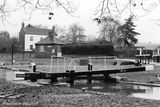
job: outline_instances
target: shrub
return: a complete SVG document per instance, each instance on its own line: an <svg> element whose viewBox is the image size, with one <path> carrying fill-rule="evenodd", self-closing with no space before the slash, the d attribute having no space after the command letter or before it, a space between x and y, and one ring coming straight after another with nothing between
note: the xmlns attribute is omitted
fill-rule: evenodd
<svg viewBox="0 0 160 107"><path fill-rule="evenodd" d="M98 55L113 56L114 54L114 50L113 45L109 44L103 44L105 45L99 44L73 44L75 45L71 44L73 45L68 45L62 46L62 53L65 54L69 54L84 55Z"/></svg>
<svg viewBox="0 0 160 107"><path fill-rule="evenodd" d="M134 48L126 48L122 49L115 49L115 56L122 58L134 58L137 53L137 50Z"/></svg>

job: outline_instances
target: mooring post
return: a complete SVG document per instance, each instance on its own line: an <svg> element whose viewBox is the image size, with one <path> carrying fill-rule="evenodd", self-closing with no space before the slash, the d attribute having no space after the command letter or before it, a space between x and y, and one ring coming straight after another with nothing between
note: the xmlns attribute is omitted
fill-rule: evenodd
<svg viewBox="0 0 160 107"><path fill-rule="evenodd" d="M105 81L109 81L110 77L108 73L106 73L104 74L105 80Z"/></svg>
<svg viewBox="0 0 160 107"><path fill-rule="evenodd" d="M105 81L108 82L117 82L117 79L116 78L112 78L111 75L110 77L108 73L106 73L104 74L105 78Z"/></svg>
<svg viewBox="0 0 160 107"><path fill-rule="evenodd" d="M12 51L11 52L11 56L12 60L11 58L11 63L13 66L14 61L13 63L13 59L14 49L14 45L11 45Z"/></svg>
<svg viewBox="0 0 160 107"><path fill-rule="evenodd" d="M31 63L32 72L36 72L36 63Z"/></svg>
<svg viewBox="0 0 160 107"><path fill-rule="evenodd" d="M88 79L88 83L92 83L92 70L93 66L91 62L91 58L89 57L88 70L89 71L90 71L87 78Z"/></svg>
<svg viewBox="0 0 160 107"><path fill-rule="evenodd" d="M93 67L92 63L89 63L88 66L88 71L92 71L92 67Z"/></svg>
<svg viewBox="0 0 160 107"><path fill-rule="evenodd" d="M72 85L74 84L74 81L75 77L74 76L75 70L71 70L69 71L70 79L69 83Z"/></svg>
<svg viewBox="0 0 160 107"><path fill-rule="evenodd" d="M51 76L51 83L56 82L58 82L58 80L56 76Z"/></svg>
<svg viewBox="0 0 160 107"><path fill-rule="evenodd" d="M92 83L92 76L91 71L88 75L87 79L88 83Z"/></svg>

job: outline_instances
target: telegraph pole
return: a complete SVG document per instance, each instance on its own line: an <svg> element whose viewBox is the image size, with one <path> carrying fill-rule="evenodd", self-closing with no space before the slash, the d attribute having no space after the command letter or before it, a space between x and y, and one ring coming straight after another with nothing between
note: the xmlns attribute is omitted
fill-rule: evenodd
<svg viewBox="0 0 160 107"><path fill-rule="evenodd" d="M11 63L13 66L13 59L14 49L14 45L12 43L11 48Z"/></svg>

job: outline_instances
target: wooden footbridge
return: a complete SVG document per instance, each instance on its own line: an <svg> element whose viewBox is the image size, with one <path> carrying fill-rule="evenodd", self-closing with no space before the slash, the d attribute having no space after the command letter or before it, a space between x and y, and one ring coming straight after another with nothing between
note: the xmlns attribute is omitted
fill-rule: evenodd
<svg viewBox="0 0 160 107"><path fill-rule="evenodd" d="M92 81L93 80L102 80L110 81L111 79L110 74L122 73L131 72L136 72L145 71L145 67L139 66L123 67L119 66L120 67L112 68L116 66L114 66L110 68L108 68L107 63L107 59L111 58L103 57L95 57L81 58L77 60L72 58L71 60L70 58L69 68L71 68L69 71L67 67L65 66L67 66L64 62L63 64L62 61L65 62L66 62L66 60L65 58L60 60L59 59L56 61L55 60L53 61L54 57L54 55L51 59L50 72L31 72L25 73L25 80L37 81L39 79L50 79L52 83L53 82L58 82L59 78L62 78L66 80L66 82L68 82L72 84L75 80L79 80L84 79L88 81L90 84ZM79 65L82 66L88 66L88 70L82 69L79 71L76 69L75 64L77 62L79 62ZM62 69L64 70L61 73L57 68L59 68L58 67ZM53 67L53 62L55 62L57 62L54 64L57 67L55 68ZM59 72L53 72L55 73L51 72L54 71L56 70ZM97 66L97 64L99 64L102 66ZM97 68L101 68L101 70L99 69L94 69ZM101 59L99 60L99 62L97 58ZM61 62L61 65L60 66L60 62ZM112 58L115 59L115 58L116 57ZM111 62L110 59L109 62ZM56 59L58 58L54 58ZM64 66L64 69L63 68Z"/></svg>
<svg viewBox="0 0 160 107"><path fill-rule="evenodd" d="M85 71L77 72L74 70L66 70L66 72L59 73L43 72L39 72L25 73L25 80L37 81L39 79L51 79L51 82L58 82L58 78L68 78L68 80L66 82L73 84L74 82L74 80L86 79L90 84L92 81L93 80L101 79L102 81L102 79L106 80L106 81L111 79L110 74L122 73L131 72L138 72L145 71L145 67L141 66L134 66L136 67L126 68L117 69L105 70L98 70L93 71L89 70Z"/></svg>

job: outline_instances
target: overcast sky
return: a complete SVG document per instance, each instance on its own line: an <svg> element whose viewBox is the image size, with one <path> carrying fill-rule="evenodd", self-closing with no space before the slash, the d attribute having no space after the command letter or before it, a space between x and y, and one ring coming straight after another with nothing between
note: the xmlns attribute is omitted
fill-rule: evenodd
<svg viewBox="0 0 160 107"><path fill-rule="evenodd" d="M26 24L31 23L29 24L38 25L42 25L51 28L52 25L56 25L62 27L66 26L65 27L67 28L70 25L74 23L78 23L84 27L85 29L85 34L90 37L98 37L99 33L98 32L98 25L92 20L96 17L93 14L99 0L75 0L77 1L76 4L78 7L78 9L74 15L74 18L73 16L69 16L63 9L53 10L54 16L52 16L52 20L48 20L48 13L43 13L43 14L39 11L35 11L32 15L31 19L29 20L24 20L27 19L25 13L21 11L15 13L11 15L8 19L8 21L3 24L0 21L0 31L2 30L6 30L10 32L11 36L18 36L18 32L19 32L21 27L21 23L23 22ZM159 6L147 15L143 17L138 17L138 19L134 20L135 24L136 25L137 25L136 31L138 31L141 35L138 37L139 41L139 42L143 42L148 43L146 42L160 43L160 26L158 26L157 24L159 23L159 25L160 25L160 21L158 22L157 19L160 19L159 11L160 9L160 4ZM121 20L125 20L123 19L128 18L128 16L124 15L122 15L120 19Z"/></svg>

